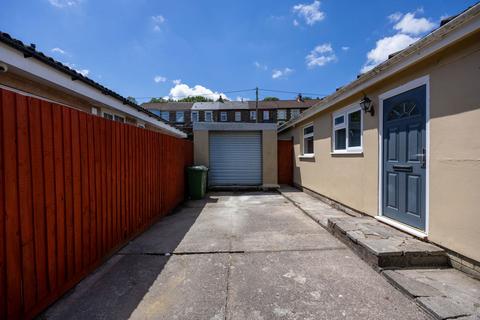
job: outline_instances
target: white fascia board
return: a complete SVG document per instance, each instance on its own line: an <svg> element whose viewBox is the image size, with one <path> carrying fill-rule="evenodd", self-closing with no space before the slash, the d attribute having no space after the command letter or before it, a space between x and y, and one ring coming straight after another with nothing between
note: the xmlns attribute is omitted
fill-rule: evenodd
<svg viewBox="0 0 480 320"><path fill-rule="evenodd" d="M183 138L188 137L185 133L167 124L157 120L131 107L108 95L104 94L97 89L90 86L79 80L73 81L70 76L49 66L33 57L28 58L24 58L23 53L0 42L0 61L34 76L45 80L53 84L100 103L122 112L169 133L169 134Z"/></svg>
<svg viewBox="0 0 480 320"><path fill-rule="evenodd" d="M360 93L369 87L418 62L452 44L474 32L480 30L480 20L478 16L480 9L480 3L453 20L464 17L471 12L471 19L452 31L453 26L448 29L448 24L444 27L438 29L409 48L408 48L373 69L359 79L352 82L326 98L326 101L308 109L293 121L289 121L279 128L278 132L281 132L331 107L337 103L354 95Z"/></svg>

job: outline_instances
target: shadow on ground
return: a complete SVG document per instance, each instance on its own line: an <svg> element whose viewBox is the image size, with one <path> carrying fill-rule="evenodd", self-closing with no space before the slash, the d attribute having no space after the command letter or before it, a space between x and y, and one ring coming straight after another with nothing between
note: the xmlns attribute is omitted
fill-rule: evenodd
<svg viewBox="0 0 480 320"><path fill-rule="evenodd" d="M171 214L163 218L140 235L128 243L99 268L38 317L40 319L128 319L165 267L171 257L171 253L176 249L197 219L206 205L215 203L219 200L209 196L202 200L190 200L174 210Z"/></svg>

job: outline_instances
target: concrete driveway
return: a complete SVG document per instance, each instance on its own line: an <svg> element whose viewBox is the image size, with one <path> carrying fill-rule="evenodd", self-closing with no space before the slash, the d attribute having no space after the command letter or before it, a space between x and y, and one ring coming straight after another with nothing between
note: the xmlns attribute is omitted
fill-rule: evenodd
<svg viewBox="0 0 480 320"><path fill-rule="evenodd" d="M373 270L346 247L282 196L276 193L251 192L247 193L211 193L206 200L187 202L172 215L165 218L126 246L95 273L83 281L65 297L49 309L43 316L49 319L303 319L429 319L417 305L391 286L384 278Z"/></svg>

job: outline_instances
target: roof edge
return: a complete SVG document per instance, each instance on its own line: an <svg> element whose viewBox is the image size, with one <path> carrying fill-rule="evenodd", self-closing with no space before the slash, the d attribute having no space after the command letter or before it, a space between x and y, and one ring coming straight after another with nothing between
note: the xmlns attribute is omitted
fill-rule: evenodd
<svg viewBox="0 0 480 320"><path fill-rule="evenodd" d="M331 107L335 104L350 97L396 73L418 62L452 44L458 41L468 35L480 29L480 19L474 20L480 13L480 3L477 3L426 36L403 50L399 52L389 59L383 62L371 70L363 74L355 80L342 87L330 95L324 98L321 102L307 110L298 117L287 122L278 128L279 133ZM419 50L425 50L422 55L414 56L412 55Z"/></svg>

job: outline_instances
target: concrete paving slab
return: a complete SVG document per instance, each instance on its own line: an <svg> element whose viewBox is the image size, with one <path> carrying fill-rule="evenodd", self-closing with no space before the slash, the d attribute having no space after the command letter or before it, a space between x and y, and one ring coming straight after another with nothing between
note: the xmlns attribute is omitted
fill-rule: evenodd
<svg viewBox="0 0 480 320"><path fill-rule="evenodd" d="M93 274L89 276L60 300L51 307L40 317L51 320L78 319L127 319L142 299L164 267L169 258L162 256L130 255L126 256L115 256Z"/></svg>
<svg viewBox="0 0 480 320"><path fill-rule="evenodd" d="M388 271L382 272L393 284L401 289L409 295L415 297L419 297L417 300L424 308L439 319L466 316L476 316L480 319L480 281L472 278L465 274L457 270L451 269L417 269Z"/></svg>
<svg viewBox="0 0 480 320"><path fill-rule="evenodd" d="M249 253L232 255L227 306L227 319L388 319L429 319L418 306L395 289L383 278L369 267L354 254L348 250L276 252L272 253Z"/></svg>
<svg viewBox="0 0 480 320"><path fill-rule="evenodd" d="M190 255L172 256L161 273L156 279L131 315L130 319L212 319L216 320L224 319L227 290L227 278L229 259L228 254L203 254L199 255Z"/></svg>
<svg viewBox="0 0 480 320"><path fill-rule="evenodd" d="M457 318L463 316L469 316L470 314L466 312L464 303L454 300L448 297L440 297L437 296L433 297L421 297L416 299L422 307L433 315L437 319L448 319Z"/></svg>

